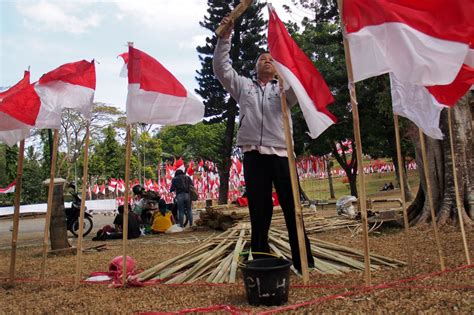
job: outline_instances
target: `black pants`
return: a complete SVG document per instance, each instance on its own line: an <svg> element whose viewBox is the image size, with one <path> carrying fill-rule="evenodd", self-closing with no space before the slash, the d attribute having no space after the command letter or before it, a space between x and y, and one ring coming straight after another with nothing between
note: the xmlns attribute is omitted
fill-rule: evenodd
<svg viewBox="0 0 474 315"><path fill-rule="evenodd" d="M301 270L301 265L297 235L294 200L292 193L290 176L289 171L288 158L274 155L267 155L261 154L257 151L244 152L244 174L251 221L251 244L252 252L265 252L269 253L268 234L272 217L273 210L272 191L272 182L275 187L278 198L283 211L288 232L292 255L293 264L297 270ZM314 262L310 248L310 243L305 233L305 237L308 265L314 267Z"/></svg>

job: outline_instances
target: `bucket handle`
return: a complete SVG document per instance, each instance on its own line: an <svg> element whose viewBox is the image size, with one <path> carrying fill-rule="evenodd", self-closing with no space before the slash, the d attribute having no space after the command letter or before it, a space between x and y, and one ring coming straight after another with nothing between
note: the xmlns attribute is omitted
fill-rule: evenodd
<svg viewBox="0 0 474 315"><path fill-rule="evenodd" d="M248 254L252 253L253 254L266 255L277 258L284 258L275 254L263 252L255 252L247 251L243 251L239 253L240 258L241 257ZM240 267L245 266L245 265L239 258L238 262L238 266Z"/></svg>

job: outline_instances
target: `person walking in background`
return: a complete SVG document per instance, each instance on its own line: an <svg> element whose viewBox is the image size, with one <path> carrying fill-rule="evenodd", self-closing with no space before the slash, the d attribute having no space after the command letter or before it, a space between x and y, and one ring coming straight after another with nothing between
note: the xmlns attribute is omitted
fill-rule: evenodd
<svg viewBox="0 0 474 315"><path fill-rule="evenodd" d="M233 23L229 18L225 17L220 24L230 24L228 30L224 32L218 40L214 51L213 64L214 74L225 88L240 106L239 125L237 139L237 145L241 147L244 154L244 173L251 223L251 251L269 253L268 234L273 213L272 186L274 185L279 201L283 210L291 247L293 264L296 269L301 272L301 263L298 243L294 203L291 185L287 152L282 117L280 91L280 85L276 78L276 73L272 56L268 53L261 54L256 63L256 78L252 79L239 75L229 61L229 53L231 46L230 36L233 29ZM314 260L311 254L310 243L305 232L305 242L309 267L314 267ZM293 90L287 89L286 94L289 108L293 106L298 102ZM253 254L254 258L259 258L259 254Z"/></svg>
<svg viewBox="0 0 474 315"><path fill-rule="evenodd" d="M189 192L189 187L193 185L191 178L186 175L183 171L179 169L176 172L171 185L170 192L175 192L178 210L178 222L181 227L184 227L184 219L185 213L189 221L189 225L192 226L193 224L193 218L191 204L191 200Z"/></svg>

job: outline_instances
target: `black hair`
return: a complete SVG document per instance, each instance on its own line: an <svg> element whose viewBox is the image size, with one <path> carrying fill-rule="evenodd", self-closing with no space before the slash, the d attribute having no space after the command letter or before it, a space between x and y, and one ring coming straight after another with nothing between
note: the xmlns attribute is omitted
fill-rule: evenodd
<svg viewBox="0 0 474 315"><path fill-rule="evenodd" d="M160 199L158 202L158 205L160 213L164 216L166 214L167 210L167 205L165 200L164 199Z"/></svg>
<svg viewBox="0 0 474 315"><path fill-rule="evenodd" d="M179 169L175 172L175 176L183 175L184 173L185 172L180 169Z"/></svg>

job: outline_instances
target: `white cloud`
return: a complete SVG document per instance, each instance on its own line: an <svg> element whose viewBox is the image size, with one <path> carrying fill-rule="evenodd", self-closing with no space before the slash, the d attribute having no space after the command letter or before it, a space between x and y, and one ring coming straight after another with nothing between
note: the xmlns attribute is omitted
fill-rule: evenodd
<svg viewBox="0 0 474 315"><path fill-rule="evenodd" d="M18 2L17 7L19 14L23 16L24 23L34 29L79 34L86 32L90 28L98 27L102 19L98 13L94 12L88 12L88 9L95 3L88 1L59 1L41 0L34 2Z"/></svg>
<svg viewBox="0 0 474 315"><path fill-rule="evenodd" d="M115 2L120 12L117 16L119 18L129 18L133 21L160 32L165 31L180 31L201 28L197 22L203 19L205 13L207 8L207 2L200 0L137 0L133 1L125 0L120 0Z"/></svg>
<svg viewBox="0 0 474 315"><path fill-rule="evenodd" d="M209 37L209 35L203 34L199 35L192 36L191 40L181 41L178 43L178 47L182 49L183 48L189 49L188 48L194 49L198 46L202 46L205 45L206 41L206 37Z"/></svg>

